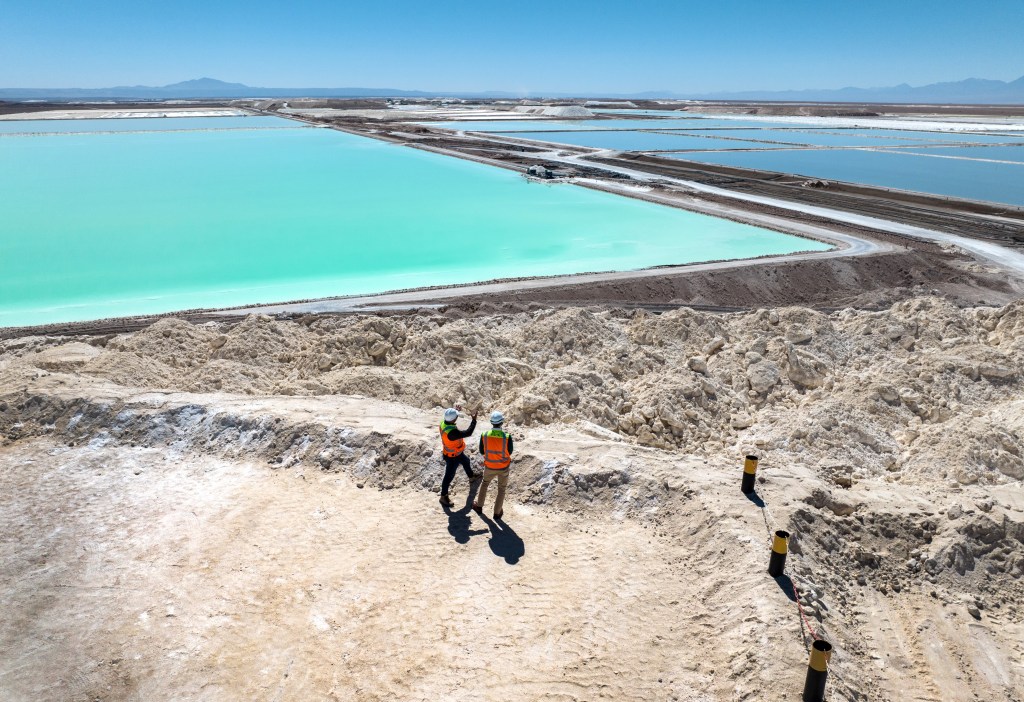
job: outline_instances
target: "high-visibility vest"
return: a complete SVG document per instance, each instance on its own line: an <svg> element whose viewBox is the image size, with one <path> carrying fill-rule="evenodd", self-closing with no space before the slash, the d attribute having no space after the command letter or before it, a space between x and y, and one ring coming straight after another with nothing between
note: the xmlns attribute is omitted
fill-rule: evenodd
<svg viewBox="0 0 1024 702"><path fill-rule="evenodd" d="M494 470L506 469L510 464L511 458L508 449L508 434L499 429L493 429L484 433L481 438L483 447L483 465L487 468Z"/></svg>
<svg viewBox="0 0 1024 702"><path fill-rule="evenodd" d="M456 423L449 424L442 420L439 428L443 445L443 454L448 457L455 457L463 453L465 449L465 443L463 439L451 440L447 434L452 430L457 428Z"/></svg>

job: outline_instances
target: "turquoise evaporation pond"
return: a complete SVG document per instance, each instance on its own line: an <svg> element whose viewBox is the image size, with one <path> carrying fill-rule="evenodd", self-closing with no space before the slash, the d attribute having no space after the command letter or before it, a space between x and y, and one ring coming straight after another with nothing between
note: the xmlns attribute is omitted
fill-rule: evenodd
<svg viewBox="0 0 1024 702"><path fill-rule="evenodd" d="M864 132L847 133L843 132L807 132L788 129L716 129L703 131L691 131L687 133L726 136L735 138L760 139L802 145L817 146L923 146L927 144L954 143L1008 143L1013 140L1005 137L998 139L960 139L933 132L934 138L928 139L885 136ZM917 135L922 132L912 132Z"/></svg>
<svg viewBox="0 0 1024 702"><path fill-rule="evenodd" d="M555 144L572 145L592 148L637 151L709 150L748 149L767 149L788 148L784 145L754 142L739 140L718 139L671 132L611 131L573 131L569 132L532 132L528 134L498 133L494 135L548 142Z"/></svg>
<svg viewBox="0 0 1024 702"><path fill-rule="evenodd" d="M827 244L571 185L550 185L527 181L516 172L325 129L218 130L0 138L0 327L365 293L502 278L635 269L659 265L829 249Z"/></svg>
<svg viewBox="0 0 1024 702"><path fill-rule="evenodd" d="M170 131L206 129L275 128L308 128L303 123L276 117L257 116L245 117L188 117L146 118L114 118L51 120L0 120L0 136L28 134L65 134L146 131Z"/></svg>
<svg viewBox="0 0 1024 702"><path fill-rule="evenodd" d="M858 129L837 130L837 133L876 137L889 137L900 140L906 140L910 143L920 143L924 142L935 143L969 143L986 144L1009 143L1024 143L1024 133L1015 136L1003 134L954 132L948 131L932 131L877 129Z"/></svg>
<svg viewBox="0 0 1024 702"><path fill-rule="evenodd" d="M1024 165L985 162L962 159L941 159L897 151L842 149L782 149L773 151L747 152L711 152L664 155L668 157L715 164L772 171L814 178L844 181L890 188L1016 205L1024 205ZM937 148L930 150L939 153L946 150Z"/></svg>
<svg viewBox="0 0 1024 702"><path fill-rule="evenodd" d="M1024 163L1024 144L1017 146L997 146L935 147L927 148L917 147L906 149L900 149L900 153L905 153L975 159L983 159ZM1020 177L1024 177L1023 172Z"/></svg>
<svg viewBox="0 0 1024 702"><path fill-rule="evenodd" d="M1011 141L1024 138L1024 131L1005 130L999 133L989 131L969 133L949 131L932 131L889 129L884 128L885 120L880 120L877 127L863 126L853 127L837 126L824 117L819 125L801 120L787 121L781 116L772 121L762 119L722 118L710 115L663 110L596 109L596 113L618 116L657 116L669 118L660 121L669 128L692 129L696 128L749 129L767 128L824 131L846 134L856 133L865 136L883 136L888 135L911 139L961 141L984 143L992 141Z"/></svg>

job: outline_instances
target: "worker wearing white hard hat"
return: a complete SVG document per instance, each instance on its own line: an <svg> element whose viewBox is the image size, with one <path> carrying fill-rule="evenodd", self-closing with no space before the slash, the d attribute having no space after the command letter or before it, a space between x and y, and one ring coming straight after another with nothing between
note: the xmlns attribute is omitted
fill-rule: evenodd
<svg viewBox="0 0 1024 702"><path fill-rule="evenodd" d="M450 487L459 466L463 467L471 484L481 479L482 473L472 471L470 459L465 454L465 439L471 436L475 430L477 417L473 414L469 427L465 430L460 430L456 424L459 416L460 404L445 410L439 429L442 441L442 448L445 467L445 473L442 481L440 500L445 507L451 507L451 500L449 494Z"/></svg>
<svg viewBox="0 0 1024 702"><path fill-rule="evenodd" d="M498 484L493 516L497 521L503 517L503 504L507 487L513 444L512 436L504 431L503 426L505 419L500 411L495 410L490 414L491 429L481 434L479 442L479 449L483 456L484 469L483 482L473 508L478 513L482 513L489 485L493 480L497 480Z"/></svg>

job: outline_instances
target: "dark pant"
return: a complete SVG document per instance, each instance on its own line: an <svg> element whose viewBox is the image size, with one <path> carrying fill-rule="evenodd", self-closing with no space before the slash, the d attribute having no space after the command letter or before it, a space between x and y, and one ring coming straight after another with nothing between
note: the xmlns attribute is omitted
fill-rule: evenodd
<svg viewBox="0 0 1024 702"><path fill-rule="evenodd" d="M468 477L472 478L473 474L469 458L463 453L453 457L444 456L445 468L445 474L442 481L441 490L441 495L448 495L450 485L454 477L459 465L463 466Z"/></svg>

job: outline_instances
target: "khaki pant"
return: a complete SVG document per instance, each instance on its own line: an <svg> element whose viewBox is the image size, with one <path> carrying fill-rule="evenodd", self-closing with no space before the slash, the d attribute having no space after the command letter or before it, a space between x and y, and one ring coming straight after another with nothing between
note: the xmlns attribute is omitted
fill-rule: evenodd
<svg viewBox="0 0 1024 702"><path fill-rule="evenodd" d="M497 492L495 500L494 512L497 516L503 513L503 503L506 491L508 480L509 468L498 470L485 468L482 483L475 504L477 508L482 509L484 504L489 486L492 480L497 479L498 483Z"/></svg>

